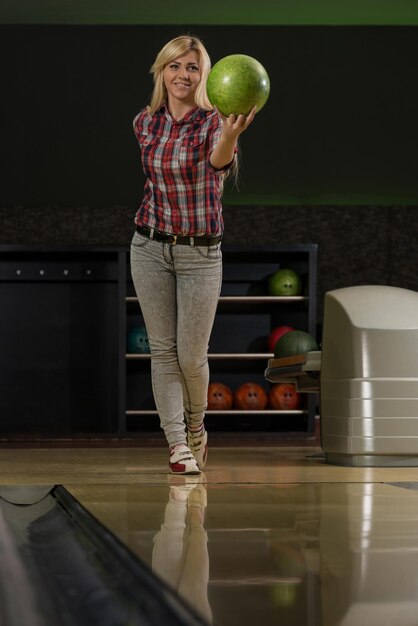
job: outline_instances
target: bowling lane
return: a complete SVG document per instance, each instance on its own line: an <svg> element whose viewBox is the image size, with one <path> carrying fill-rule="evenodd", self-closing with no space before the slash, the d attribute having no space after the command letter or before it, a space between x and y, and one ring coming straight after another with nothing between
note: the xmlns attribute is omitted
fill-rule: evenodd
<svg viewBox="0 0 418 626"><path fill-rule="evenodd" d="M18 449L6 448L0 449L0 464L2 475L2 484L130 484L166 484L168 455L165 448L142 448L91 449L67 449L60 448ZM342 482L418 482L418 467L392 468L366 468L333 466L325 463L320 448L313 447L297 448L275 446L238 448L234 447L210 448L208 465L206 471L207 481L211 483L258 484Z"/></svg>
<svg viewBox="0 0 418 626"><path fill-rule="evenodd" d="M204 476L200 478L167 477L165 484L154 485L92 484L66 485L67 489L100 521L204 616L207 621L222 626L270 625L347 626L394 624L405 626L416 624L418 572L418 502L417 483L407 482L398 485L364 482L346 482L251 484L212 483Z"/></svg>

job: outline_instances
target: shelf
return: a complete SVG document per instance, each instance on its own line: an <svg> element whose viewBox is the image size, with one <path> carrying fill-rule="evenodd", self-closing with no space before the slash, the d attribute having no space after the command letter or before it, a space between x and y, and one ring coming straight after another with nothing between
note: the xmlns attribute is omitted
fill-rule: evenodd
<svg viewBox="0 0 418 626"><path fill-rule="evenodd" d="M220 296L219 301L220 304L225 303L249 303L247 304L270 303L272 304L283 303L306 302L310 299L306 296L269 296ZM126 303L132 303L137 302L137 296L126 296Z"/></svg>
<svg viewBox="0 0 418 626"><path fill-rule="evenodd" d="M217 308L209 346L208 358L212 381L218 380L233 390L249 380L259 384L268 392L273 386L265 377L265 371L274 356L268 346L267 339L274 328L285 325L304 330L315 336L316 330L316 245L279 246L251 248L247 246L223 247L223 270L222 291L217 303ZM312 394L303 396L303 402L298 410L277 410L268 408L259 411L231 409L226 411L206 410L212 430L221 431L225 428L240 429L254 428L285 432L295 429L313 433L316 399ZM131 352L126 343L122 349L121 362L124 362L127 394L124 409L125 424L130 421L130 428L139 431L148 429L151 422L157 421L158 414L151 399L152 386L150 373L151 355ZM292 267L301 277L303 286L299 296L274 296L269 294L268 279L279 267ZM126 317L125 334L136 325L144 324L132 281L128 283L121 305L121 315Z"/></svg>
<svg viewBox="0 0 418 626"><path fill-rule="evenodd" d="M227 303L231 302L244 303L286 303L301 302L308 301L308 297L302 296L269 296L220 296L219 303Z"/></svg>
<svg viewBox="0 0 418 626"><path fill-rule="evenodd" d="M227 415L231 416L238 415L295 415L307 414L307 410L300 409L296 410L282 410L266 409L264 410L229 410L221 411L209 410L205 411L205 415ZM125 415L158 415L158 412L155 410L127 410Z"/></svg>
<svg viewBox="0 0 418 626"><path fill-rule="evenodd" d="M269 360L275 356L271 353L208 353L208 359L229 360L227 359L240 360ZM126 353L126 360L150 360L151 356L150 354L144 354Z"/></svg>

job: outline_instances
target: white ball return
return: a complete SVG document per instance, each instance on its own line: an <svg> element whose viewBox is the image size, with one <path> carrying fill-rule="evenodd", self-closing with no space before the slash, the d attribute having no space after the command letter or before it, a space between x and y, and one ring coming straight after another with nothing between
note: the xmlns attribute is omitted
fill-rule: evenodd
<svg viewBox="0 0 418 626"><path fill-rule="evenodd" d="M367 467L390 466L418 466L418 292L389 286L357 286L327 292L325 296L322 347L322 351L278 359L270 359L265 374L266 379L274 383L293 382L299 392L319 393L321 428L321 445L328 463L341 465Z"/></svg>

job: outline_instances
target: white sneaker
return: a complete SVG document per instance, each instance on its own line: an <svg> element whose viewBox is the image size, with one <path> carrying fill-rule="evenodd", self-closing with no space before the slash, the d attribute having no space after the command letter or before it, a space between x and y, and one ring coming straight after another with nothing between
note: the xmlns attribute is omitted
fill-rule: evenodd
<svg viewBox="0 0 418 626"><path fill-rule="evenodd" d="M172 474L200 474L200 470L196 461L196 460L188 446L184 444L179 444L170 450L169 469Z"/></svg>
<svg viewBox="0 0 418 626"><path fill-rule="evenodd" d="M188 430L188 442L190 449L194 456L198 465L199 469L203 469L206 464L208 452L208 436L206 430L202 433L194 433Z"/></svg>

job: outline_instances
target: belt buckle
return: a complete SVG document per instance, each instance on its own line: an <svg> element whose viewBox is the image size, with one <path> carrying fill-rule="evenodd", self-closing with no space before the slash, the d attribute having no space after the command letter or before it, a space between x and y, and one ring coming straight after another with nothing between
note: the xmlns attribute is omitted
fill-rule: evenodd
<svg viewBox="0 0 418 626"><path fill-rule="evenodd" d="M178 235L177 234L173 234L172 236L173 240L171 243L171 245L176 245L177 243L177 239Z"/></svg>

